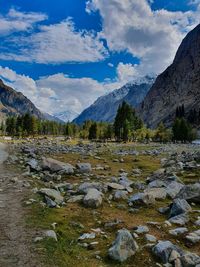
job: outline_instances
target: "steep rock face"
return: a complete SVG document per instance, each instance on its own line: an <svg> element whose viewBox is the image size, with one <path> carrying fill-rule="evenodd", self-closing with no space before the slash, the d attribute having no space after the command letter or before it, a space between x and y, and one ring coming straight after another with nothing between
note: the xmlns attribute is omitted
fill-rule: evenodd
<svg viewBox="0 0 200 267"><path fill-rule="evenodd" d="M138 83L129 83L122 87L122 88L115 90L112 92L108 94L98 98L93 104L82 112L74 121L75 122L79 124L80 124L87 120L89 120L111 122L113 121L116 115L118 107L124 100L133 106L136 107L141 103L152 85L154 80L154 78L148 77L145 78L147 79L142 80Z"/></svg>
<svg viewBox="0 0 200 267"><path fill-rule="evenodd" d="M158 76L154 84L151 89L148 93L140 107L139 112L144 120L148 126L152 127L156 127L159 122L163 121L167 125L171 125L171 124L175 117L175 113L177 106L184 104L186 113L187 114L190 110L195 108L198 111L200 107L200 25L199 25L194 29L185 37L180 46L178 50L172 65L167 68L162 74Z"/></svg>
<svg viewBox="0 0 200 267"><path fill-rule="evenodd" d="M38 109L35 106L32 102L21 93L16 91L12 88L4 84L2 80L0 78L0 120L4 120L7 116L14 115L21 115L27 113L28 113L37 117L38 118L58 121L58 119L48 114L44 113L43 113Z"/></svg>

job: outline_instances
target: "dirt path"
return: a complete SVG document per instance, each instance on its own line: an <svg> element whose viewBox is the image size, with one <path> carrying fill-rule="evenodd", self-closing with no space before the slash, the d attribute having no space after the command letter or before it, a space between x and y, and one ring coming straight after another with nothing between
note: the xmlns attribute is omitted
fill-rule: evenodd
<svg viewBox="0 0 200 267"><path fill-rule="evenodd" d="M36 257L32 248L33 238L32 234L26 229L25 222L26 209L22 206L24 197L26 197L27 193L27 189L20 187L18 183L11 182L11 178L16 177L20 179L20 174L9 168L4 165L3 163L6 159L8 155L6 151L6 146L0 143L0 267L11 267L15 266L20 267L40 267L41 265L36 262Z"/></svg>

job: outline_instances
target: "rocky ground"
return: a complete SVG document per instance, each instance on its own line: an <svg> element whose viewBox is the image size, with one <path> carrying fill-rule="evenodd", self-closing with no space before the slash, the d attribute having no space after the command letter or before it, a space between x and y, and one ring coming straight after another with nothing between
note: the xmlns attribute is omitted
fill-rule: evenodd
<svg viewBox="0 0 200 267"><path fill-rule="evenodd" d="M61 139L48 139L16 141L9 145L11 152L4 166L4 170L6 179L2 179L2 187L6 200L2 201L1 218L5 218L3 230L6 234L11 233L14 237L9 244L8 236L4 238L6 242L3 247L3 236L1 242L1 258L9 258L12 263L6 262L3 266L14 266L14 262L20 262L20 266L135 266L157 266L196 267L200 266L200 148L194 145L128 144L106 144L67 142ZM40 265L34 265L35 256L40 260ZM18 173L12 173L14 168ZM14 251L12 246L17 246Z"/></svg>

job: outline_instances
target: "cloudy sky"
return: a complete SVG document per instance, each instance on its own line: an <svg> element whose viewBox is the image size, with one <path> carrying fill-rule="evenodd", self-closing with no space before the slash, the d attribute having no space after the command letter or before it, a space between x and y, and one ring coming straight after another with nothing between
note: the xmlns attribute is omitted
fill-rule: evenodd
<svg viewBox="0 0 200 267"><path fill-rule="evenodd" d="M0 77L8 84L28 97L42 110L54 114L59 112L70 111L78 113L91 104L96 98L121 86L128 82L148 74L159 74L172 62L177 49L185 35L199 23L200 17L200 0L92 0L59 0L55 1L43 0L26 1L22 0L0 0Z"/></svg>

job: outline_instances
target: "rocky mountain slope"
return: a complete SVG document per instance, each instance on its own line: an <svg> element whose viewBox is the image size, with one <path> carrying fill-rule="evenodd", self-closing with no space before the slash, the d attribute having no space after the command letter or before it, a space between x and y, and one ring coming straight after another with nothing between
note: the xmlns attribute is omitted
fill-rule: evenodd
<svg viewBox="0 0 200 267"><path fill-rule="evenodd" d="M184 104L186 115L194 108L199 112L200 104L200 25L199 25L194 29L185 37L180 46L178 50L172 65L167 68L162 74L158 76L154 84L151 89L148 93L140 107L139 111L142 117L147 124L151 127L156 127L159 122L163 121L167 125L171 125L172 122L175 116L175 111L178 106Z"/></svg>
<svg viewBox="0 0 200 267"><path fill-rule="evenodd" d="M4 83L0 78L0 120L2 120L11 115L21 115L27 113L34 115L38 118L43 119L54 120L58 120L58 119L48 114L43 113L38 109L36 107L30 100L21 93L16 91L12 88L4 84Z"/></svg>
<svg viewBox="0 0 200 267"><path fill-rule="evenodd" d="M118 107L123 101L124 100L131 104L132 106L137 107L143 100L153 83L154 79L154 78L148 76L144 78L134 82L126 84L126 85L119 89L115 90L112 92L108 94L98 98L93 104L82 112L74 121L75 122L79 124L80 124L87 120L102 121L111 122L114 120Z"/></svg>

